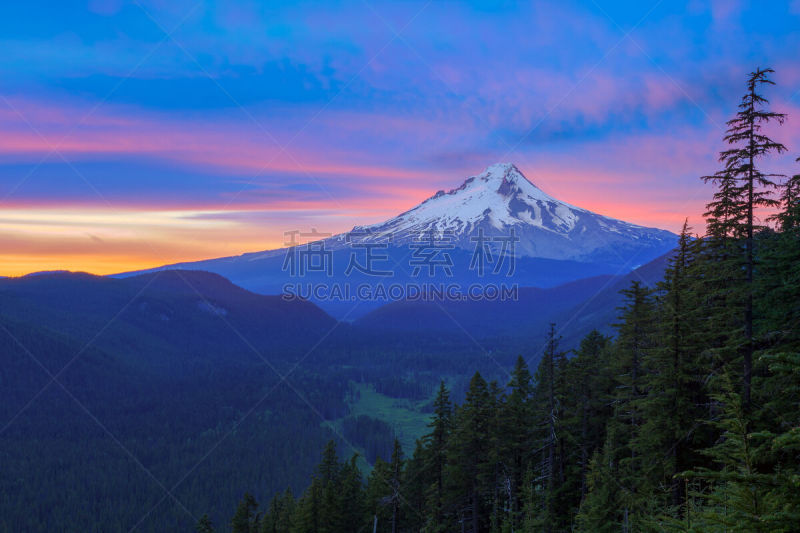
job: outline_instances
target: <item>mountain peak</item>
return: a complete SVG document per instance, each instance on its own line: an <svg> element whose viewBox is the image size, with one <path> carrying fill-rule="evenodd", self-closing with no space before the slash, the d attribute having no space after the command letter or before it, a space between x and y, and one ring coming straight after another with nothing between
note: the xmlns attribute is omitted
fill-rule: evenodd
<svg viewBox="0 0 800 533"><path fill-rule="evenodd" d="M544 193L535 185L512 163L497 163L487 167L482 173L475 177L489 184L497 192L505 197L520 193L534 194L534 196L540 196Z"/></svg>
<svg viewBox="0 0 800 533"><path fill-rule="evenodd" d="M543 192L525 177L523 173L512 163L496 163L485 168L483 172L466 178L459 187L446 191L442 189L426 200L423 204L436 200L444 196L458 195L464 191L471 191L479 189L486 189L490 192L497 193L504 197L512 196L516 194L525 193L529 196L545 200L555 200ZM485 199L485 195L477 195L477 197Z"/></svg>
<svg viewBox="0 0 800 533"><path fill-rule="evenodd" d="M384 223L358 228L384 235L390 232L394 234L421 234L432 231L437 233L448 232L465 235L470 233L480 225L496 231L501 231L512 226L531 225L566 234L573 228L578 214L584 210L570 206L548 195L529 181L513 163L498 163L489 166L481 173L466 178L459 187L447 191L441 190L417 206Z"/></svg>
<svg viewBox="0 0 800 533"><path fill-rule="evenodd" d="M469 177L464 181L467 183L477 179L487 183L501 183L503 182L529 185L533 185L513 163L496 163L487 167L479 174Z"/></svg>
<svg viewBox="0 0 800 533"><path fill-rule="evenodd" d="M555 259L585 259L600 249L612 255L618 252L612 243L634 243L638 246L647 241L654 241L660 252L662 244L671 241L672 235L661 230L653 230L593 213L554 198L529 181L513 163L497 163L487 167L480 173L466 178L460 186L449 191L441 190L417 206L387 221L369 226L357 226L354 231L368 234L364 239L380 239L391 235L392 242L398 244L416 239L426 235L450 235L463 248L475 247L473 236L480 230L486 235L499 236L514 234L521 238L517 252L528 256Z"/></svg>
<svg viewBox="0 0 800 533"><path fill-rule="evenodd" d="M513 163L497 163L490 165L478 176L488 179L501 179L514 180L521 178L527 181L527 179Z"/></svg>
<svg viewBox="0 0 800 533"><path fill-rule="evenodd" d="M431 257L424 244L438 238L435 248L446 253L451 249L474 254L488 246L496 259L501 252L520 257L572 262L561 266L568 270L579 264L594 265L594 273L616 272L635 264L631 261L649 260L673 248L676 236L667 231L644 227L607 217L561 201L549 195L531 183L513 163L497 163L466 179L456 188L448 191L442 190L416 206L388 220L367 226L355 226L351 232L332 236L325 240L327 250L348 250L353 243L372 243L391 246L403 260L408 259L412 248L417 257ZM184 268L230 273L253 272L252 283L263 288L271 277L262 275L261 261L274 262L284 261L287 256L285 250L270 250L229 258L179 265ZM520 275L533 284L541 283L542 272L554 269L559 280L563 273L555 264L542 263ZM502 250L513 236L513 249Z"/></svg>

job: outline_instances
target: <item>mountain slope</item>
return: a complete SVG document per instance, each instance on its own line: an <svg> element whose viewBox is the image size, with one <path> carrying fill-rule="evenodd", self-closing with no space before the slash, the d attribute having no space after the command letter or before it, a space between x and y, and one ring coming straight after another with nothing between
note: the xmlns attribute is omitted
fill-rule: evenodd
<svg viewBox="0 0 800 533"><path fill-rule="evenodd" d="M405 299L403 294L386 300L374 297L375 287L426 283L455 284L463 288L473 284L498 284L548 288L580 279L604 275L621 275L665 253L674 246L677 237L668 231L644 227L596 214L553 198L528 181L512 163L489 166L483 173L468 178L458 187L447 192L441 191L412 209L382 223L354 227L351 232L330 237L316 243L202 261L163 266L146 272L174 269L201 270L217 273L246 289L263 294L294 293L311 300L338 318L352 320L391 301ZM326 288L365 285L368 295L335 297L296 290L310 285ZM290 260L301 262L313 254L331 268L323 271L290 267ZM372 254L381 258L371 264L373 271L361 272L348 268L354 261L362 266L367 264L371 244L381 246ZM426 268L426 261L435 255L447 268ZM386 277L374 275L374 270L389 272ZM126 278L136 272L118 275ZM479 258L485 267L478 267Z"/></svg>
<svg viewBox="0 0 800 533"><path fill-rule="evenodd" d="M637 281L650 288L654 288L658 282L662 280L672 251L653 260L646 264L615 280L596 293L587 295L585 300L574 307L554 316L553 321L563 325L565 329L564 337L566 342L575 345L594 328L605 334L613 334L612 324L616 322L619 314L618 307L622 304L623 298L619 291L629 288L633 281Z"/></svg>
<svg viewBox="0 0 800 533"><path fill-rule="evenodd" d="M552 288L520 288L517 300L501 301L455 301L451 300L427 301L399 301L390 303L368 313L353 323L357 330L416 333L434 331L462 335L466 332L476 339L501 336L512 337L539 337L551 320L585 301L588 295L593 294L616 282L617 278L610 276L599 276L569 283Z"/></svg>
<svg viewBox="0 0 800 533"><path fill-rule="evenodd" d="M335 435L321 423L319 412L330 419L344 416L347 380L329 379L318 370L308 371L310 344L322 341L336 322L311 303L252 294L213 274L198 272L164 272L120 280L80 274L56 273L0 280L0 451L0 531L190 531L197 515L214 512L221 501L234 506L247 486L258 486L270 494L287 486L304 487L316 461L316 450ZM191 510L163 501L164 486Z"/></svg>
<svg viewBox="0 0 800 533"><path fill-rule="evenodd" d="M302 491L313 470L317 450L337 434L330 429L346 421L360 392L374 389L388 406L418 405L419 412L403 411L424 427L427 402L441 379L447 379L455 398L462 401L472 374L477 370L488 379L507 380L506 372L520 353L535 367L548 321L565 326L563 347L573 347L577 330L606 326L613 318L618 299L616 292L634 276L655 279L664 266L654 262L625 276L600 276L549 289L522 288L519 302L442 302L448 313L428 304L396 302L351 325L341 324L329 335L335 321L311 303L254 294L206 272L164 271L119 280L66 272L0 280L0 423L0 441L8 468L0 469L0 530L90 530L97 521L112 529L154 531L191 529L192 519L178 505L158 505L164 493L150 475L172 489L179 501L191 502L192 514L210 513L221 524L244 491L257 486L261 502L288 486ZM392 416L368 403L369 413L398 429ZM81 503L96 497L102 495L93 509L81 513ZM49 373L58 375L58 383L50 383ZM454 324L450 314L469 331ZM400 435L408 441L420 435ZM154 508L141 524L142 514Z"/></svg>
<svg viewBox="0 0 800 533"><path fill-rule="evenodd" d="M644 227L600 215L555 199L530 182L513 163L491 165L480 174L468 178L458 187L447 192L441 191L414 208L382 223L368 226L357 226L352 230L356 234L367 234L359 240L379 240L391 234L394 244L404 244L431 234L452 236L457 246L471 250L475 247L473 238L481 230L487 237L509 235L512 230L519 239L514 251L521 256L588 262L602 261L623 264L627 261L625 254L634 249L648 249L664 251L664 247L673 247L675 235L667 231Z"/></svg>
<svg viewBox="0 0 800 533"><path fill-rule="evenodd" d="M45 326L74 341L104 349L131 363L141 362L143 358L154 357L161 364L185 367L189 354L202 354L220 357L230 356L230 364L237 361L258 362L259 358L255 351L268 358L300 352L321 338L335 325L336 321L312 303L300 300L286 301L279 296L265 296L246 291L216 274L196 271L164 271L121 279L100 277L82 273L52 273L0 280L0 318Z"/></svg>
<svg viewBox="0 0 800 533"><path fill-rule="evenodd" d="M517 300L504 302L492 301L400 301L390 303L370 312L353 323L357 331L386 334L435 332L464 336L466 331L474 339L520 338L535 339L543 338L550 322L556 323L565 347L574 347L590 330L597 329L606 334L612 334L622 297L619 291L629 287L634 280L652 288L663 276L669 253L624 275L616 276L600 276L572 282L551 288L520 288Z"/></svg>

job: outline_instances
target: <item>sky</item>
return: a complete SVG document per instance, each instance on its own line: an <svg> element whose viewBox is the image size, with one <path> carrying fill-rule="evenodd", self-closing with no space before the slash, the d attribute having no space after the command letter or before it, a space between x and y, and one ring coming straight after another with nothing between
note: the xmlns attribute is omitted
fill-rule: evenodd
<svg viewBox="0 0 800 533"><path fill-rule="evenodd" d="M514 162L533 183L560 200L634 223L677 231L686 217L702 233L702 211L712 191L698 177L716 171L726 122L735 112L748 72L757 67L773 67L776 85L765 90L773 109L790 114L785 124L770 131L791 151L764 164L784 173L797 171L794 160L800 153L800 2L690 1L426 2L326 2L65 0L60 2L17 2L3 7L0 35L0 276L66 268L104 274L280 247L288 230L336 233L389 218L497 162Z"/></svg>

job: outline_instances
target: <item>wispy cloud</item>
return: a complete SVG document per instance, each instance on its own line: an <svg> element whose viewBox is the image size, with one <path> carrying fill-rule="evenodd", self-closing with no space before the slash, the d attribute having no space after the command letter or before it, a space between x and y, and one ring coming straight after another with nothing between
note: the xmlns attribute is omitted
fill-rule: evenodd
<svg viewBox="0 0 800 533"><path fill-rule="evenodd" d="M200 219L217 224L197 247L183 248L187 259L267 248L289 226L314 223L338 231L391 216L501 159L516 162L537 185L566 201L635 222L677 229L686 215L699 219L705 192L696 177L714 170L724 122L734 111L746 72L759 64L775 66L778 86L769 90L775 106L796 115L800 96L800 74L793 53L799 46L797 3L711 2L662 3L645 18L649 6L633 3L604 6L580 2L561 4L431 3L418 18L419 3L352 2L280 4L257 2L195 4L189 0L144 2L145 9L115 0L92 0L85 11L54 4L44 18L31 5L15 4L1 22L0 92L11 106L0 105L0 194L5 208L64 214L41 234L30 233L30 221L5 222L6 240L39 242L58 228L73 228L71 209L105 210L109 204L133 216L124 231L137 231L158 242L172 242ZM71 230L77 250L131 244L118 224L110 234L83 222ZM800 147L797 118L791 118L779 135L796 152ZM142 221L161 212L184 213L162 219L156 232ZM163 27L177 30L167 39Z"/></svg>

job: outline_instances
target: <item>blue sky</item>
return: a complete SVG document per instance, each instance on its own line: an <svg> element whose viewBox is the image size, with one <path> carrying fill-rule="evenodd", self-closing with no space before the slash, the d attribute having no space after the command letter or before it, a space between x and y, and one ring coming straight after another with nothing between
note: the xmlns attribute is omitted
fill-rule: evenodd
<svg viewBox="0 0 800 533"><path fill-rule="evenodd" d="M800 130L793 116L800 106L800 2L470 2L319 2L297 3L92 0L88 2L27 2L5 6L0 22L0 200L7 215L0 219L0 243L5 251L5 274L63 265L100 272L270 248L281 241L284 231L315 226L334 233L391 216L497 161L513 161L540 188L568 202L631 221L676 230L687 215L698 228L709 191L696 177L715 171L725 122L733 114L747 73L758 65L775 67L777 85L767 91L775 108L791 115L776 135L796 157L800 149ZM70 255L55 251L54 240L70 243ZM769 163L791 172L789 156Z"/></svg>

